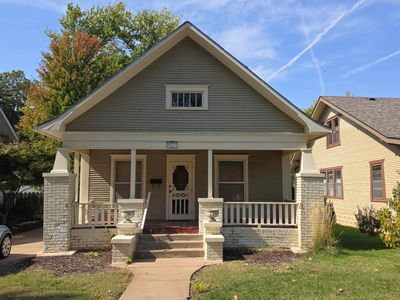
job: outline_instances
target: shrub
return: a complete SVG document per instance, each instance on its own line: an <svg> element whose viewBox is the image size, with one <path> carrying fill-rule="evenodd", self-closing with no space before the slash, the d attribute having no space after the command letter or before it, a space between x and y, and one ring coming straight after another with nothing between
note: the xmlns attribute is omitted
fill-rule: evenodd
<svg viewBox="0 0 400 300"><path fill-rule="evenodd" d="M370 207L366 207L362 208L358 207L358 213L354 214L357 221L358 227L361 233L367 233L370 235L375 235L379 233L380 229L380 222L378 218L377 212L372 205Z"/></svg>
<svg viewBox="0 0 400 300"><path fill-rule="evenodd" d="M394 189L393 187L392 194L393 198L388 200L388 204L389 208L381 208L378 212L377 216L381 224L380 238L384 241L385 245L391 248L395 248L400 247L400 184L399 181Z"/></svg>
<svg viewBox="0 0 400 300"><path fill-rule="evenodd" d="M336 249L337 241L333 234L333 226L335 222L333 206L331 202L327 202L322 208L321 205L316 205L313 211L313 232L311 248L311 252L317 252L320 250L325 250L332 251Z"/></svg>
<svg viewBox="0 0 400 300"><path fill-rule="evenodd" d="M193 288L196 292L202 294L200 293L204 293L208 291L209 291L210 288L208 284L201 282L196 282L193 284Z"/></svg>

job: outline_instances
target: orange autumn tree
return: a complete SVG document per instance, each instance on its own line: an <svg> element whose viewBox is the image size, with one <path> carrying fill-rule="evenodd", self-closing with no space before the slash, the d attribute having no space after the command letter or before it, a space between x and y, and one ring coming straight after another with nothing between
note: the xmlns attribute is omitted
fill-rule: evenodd
<svg viewBox="0 0 400 300"><path fill-rule="evenodd" d="M39 83L31 87L25 105L22 109L23 114L21 118L18 126L20 133L29 138L37 137L33 130L37 125L63 112L70 106L75 103L97 87L103 82L108 75L105 71L107 67L107 63L106 54L102 47L102 40L95 35L91 35L85 32L77 31L72 34L68 32L63 32L61 36L54 39L51 43L48 52L43 52L43 58L37 71L40 78Z"/></svg>

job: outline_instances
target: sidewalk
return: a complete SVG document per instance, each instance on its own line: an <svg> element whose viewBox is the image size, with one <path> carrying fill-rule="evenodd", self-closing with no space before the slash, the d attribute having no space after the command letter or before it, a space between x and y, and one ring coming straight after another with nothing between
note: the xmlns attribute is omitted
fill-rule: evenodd
<svg viewBox="0 0 400 300"><path fill-rule="evenodd" d="M163 259L158 259L154 261L142 262L134 262L129 268L134 272L134 278L128 286L119 300L127 300L131 299L138 300L151 300L155 299L170 300L181 300L186 299L189 294L189 285L191 275L202 266L204 265L204 258L167 258Z"/></svg>

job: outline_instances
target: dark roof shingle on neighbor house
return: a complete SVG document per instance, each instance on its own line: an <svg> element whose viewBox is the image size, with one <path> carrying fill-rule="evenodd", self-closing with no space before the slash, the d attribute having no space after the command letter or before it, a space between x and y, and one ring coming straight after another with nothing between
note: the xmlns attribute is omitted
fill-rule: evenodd
<svg viewBox="0 0 400 300"><path fill-rule="evenodd" d="M388 139L400 139L400 98L360 97L340 96L321 96L319 99L335 109L336 108L342 111L347 115L356 119L371 129L376 131Z"/></svg>

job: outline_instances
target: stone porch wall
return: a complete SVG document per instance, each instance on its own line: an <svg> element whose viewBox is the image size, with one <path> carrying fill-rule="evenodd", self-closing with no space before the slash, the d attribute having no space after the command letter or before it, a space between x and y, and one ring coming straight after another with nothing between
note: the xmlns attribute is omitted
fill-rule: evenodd
<svg viewBox="0 0 400 300"><path fill-rule="evenodd" d="M247 248L270 247L282 247L287 248L294 247L298 247L298 228L267 228L245 227L223 227L222 232L225 239L224 248L232 248L243 247Z"/></svg>
<svg viewBox="0 0 400 300"><path fill-rule="evenodd" d="M106 228L72 228L71 231L71 243L70 248L73 250L85 250L100 249L104 249L111 248L111 238L110 234L117 234L117 228L109 228L109 234Z"/></svg>

